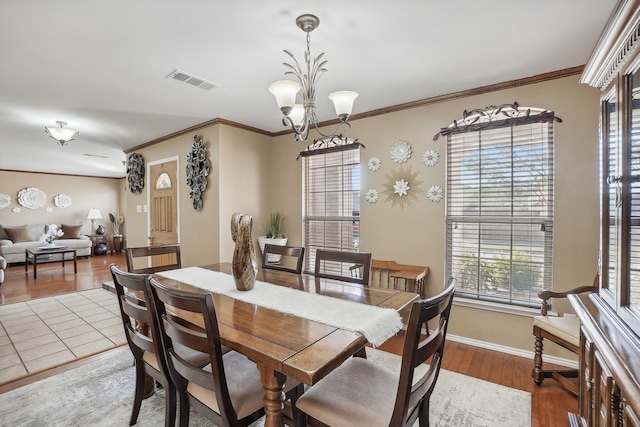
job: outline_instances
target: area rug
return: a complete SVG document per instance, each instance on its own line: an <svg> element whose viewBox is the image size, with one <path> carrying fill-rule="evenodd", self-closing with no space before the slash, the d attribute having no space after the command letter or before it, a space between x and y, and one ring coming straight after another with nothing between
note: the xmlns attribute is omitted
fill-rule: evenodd
<svg viewBox="0 0 640 427"><path fill-rule="evenodd" d="M100 427L127 426L132 405L135 380L131 354L127 347L110 351L109 357L0 395L0 424L10 426L91 426ZM509 427L530 427L531 413L531 397L529 393L494 384L463 375L443 370L431 400L431 425L437 427L472 427L476 426ZM164 425L164 391L159 391L143 402L137 425L143 427ZM371 360L392 367L395 359L380 351L372 351L369 356ZM211 426L210 422L192 411L190 427ZM263 420L258 420L252 427L263 426Z"/></svg>

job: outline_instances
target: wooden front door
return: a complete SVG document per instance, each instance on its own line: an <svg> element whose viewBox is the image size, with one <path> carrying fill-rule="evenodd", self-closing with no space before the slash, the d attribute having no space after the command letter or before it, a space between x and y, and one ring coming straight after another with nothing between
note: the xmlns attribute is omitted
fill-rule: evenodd
<svg viewBox="0 0 640 427"><path fill-rule="evenodd" d="M151 246L178 243L177 214L177 161L172 161L155 165L150 167L150 244Z"/></svg>

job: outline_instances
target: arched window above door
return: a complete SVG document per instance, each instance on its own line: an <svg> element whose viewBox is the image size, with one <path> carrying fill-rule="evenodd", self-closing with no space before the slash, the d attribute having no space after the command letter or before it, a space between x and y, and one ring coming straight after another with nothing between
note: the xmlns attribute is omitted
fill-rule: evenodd
<svg viewBox="0 0 640 427"><path fill-rule="evenodd" d="M164 172L159 175L159 176L157 180L156 179L155 189L168 189L172 188L172 184L170 176L165 172Z"/></svg>

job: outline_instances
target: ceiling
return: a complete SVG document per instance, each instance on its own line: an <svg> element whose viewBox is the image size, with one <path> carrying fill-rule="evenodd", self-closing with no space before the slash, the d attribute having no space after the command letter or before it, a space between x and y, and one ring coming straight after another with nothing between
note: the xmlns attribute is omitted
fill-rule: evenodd
<svg viewBox="0 0 640 427"><path fill-rule="evenodd" d="M335 114L326 94L338 90L359 91L353 114L585 64L617 0L550 0L495 2L464 0L279 0L134 0L0 0L0 169L113 177L125 177L125 150L218 117L271 132L282 132L281 114L267 88L270 83L284 78L285 48L302 61L306 35L295 25L296 16L309 12L320 17L320 25L311 35L311 55L324 52L328 70L319 81L317 107L320 121L332 119ZM79 137L62 148L45 133L44 126L54 126L59 119L80 132ZM165 78L176 68L220 85L209 92Z"/></svg>

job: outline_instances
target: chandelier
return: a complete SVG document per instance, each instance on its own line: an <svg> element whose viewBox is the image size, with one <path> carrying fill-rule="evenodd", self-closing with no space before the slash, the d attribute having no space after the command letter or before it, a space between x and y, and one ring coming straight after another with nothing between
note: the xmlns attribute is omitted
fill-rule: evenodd
<svg viewBox="0 0 640 427"><path fill-rule="evenodd" d="M292 58L294 64L283 63L288 70L284 75L293 75L297 78L298 82L291 80L282 80L272 83L267 90L275 96L278 106L284 115L282 123L286 126L290 126L295 134L294 141L306 141L308 137L311 126L315 127L319 134L326 138L333 138L343 125L352 126L347 122L352 111L353 103L358 93L351 91L340 91L331 93L329 97L333 102L338 117L340 121L333 133L324 135L318 128L318 121L315 107L316 85L322 73L327 71L325 67L327 61L323 60L324 52L312 59L310 52L310 34L319 24L319 20L316 16L309 14L303 14L296 19L297 26L307 34L306 38L307 48L304 56L306 69L302 68L300 64L288 50L283 51ZM298 92L301 92L301 103L296 103Z"/></svg>
<svg viewBox="0 0 640 427"><path fill-rule="evenodd" d="M75 139L79 135L79 131L72 129L63 127L67 125L67 123L63 121L55 121L60 127L45 127L45 131L49 136L57 141L59 145L64 146L68 142Z"/></svg>

